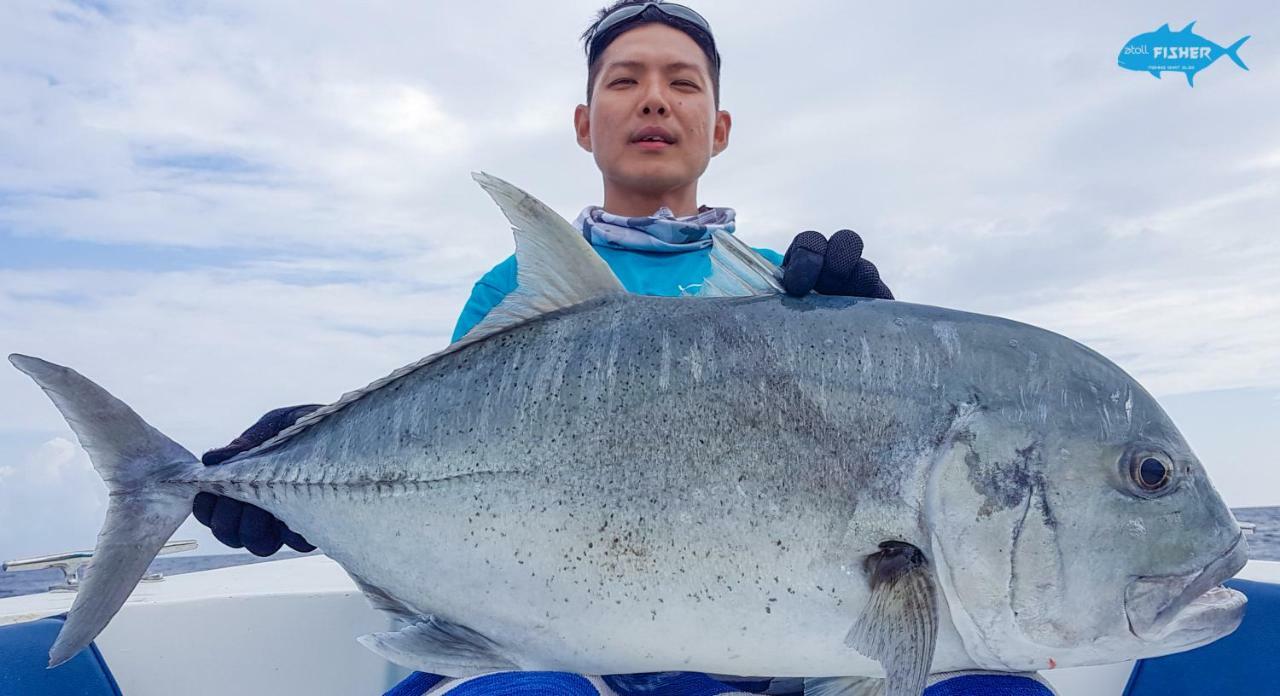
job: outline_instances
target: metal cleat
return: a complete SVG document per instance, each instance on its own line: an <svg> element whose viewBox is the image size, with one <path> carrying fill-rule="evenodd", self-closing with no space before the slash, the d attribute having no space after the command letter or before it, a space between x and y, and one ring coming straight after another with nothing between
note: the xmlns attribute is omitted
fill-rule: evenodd
<svg viewBox="0 0 1280 696"><path fill-rule="evenodd" d="M61 583L49 586L48 590L52 592L72 592L77 591L83 579L87 566L91 566L93 551L76 551L27 559L7 561L0 565L0 569L7 571L28 571L55 568L62 570L64 577ZM193 550L198 547L197 541L193 540L168 541L160 550L158 555L163 555ZM142 582L157 582L163 580L163 575L158 572L144 574Z"/></svg>

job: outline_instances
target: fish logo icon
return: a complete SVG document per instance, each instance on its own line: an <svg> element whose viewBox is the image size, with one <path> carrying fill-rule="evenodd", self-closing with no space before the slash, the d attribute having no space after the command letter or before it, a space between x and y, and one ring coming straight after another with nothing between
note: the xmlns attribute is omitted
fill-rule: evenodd
<svg viewBox="0 0 1280 696"><path fill-rule="evenodd" d="M1249 39L1248 35L1225 48L1193 32L1194 20L1179 32L1173 32L1167 23L1155 31L1138 35L1129 40L1119 53L1118 60L1119 67L1130 70L1148 72L1158 79L1164 71L1184 73L1189 85L1193 87L1195 74L1212 64L1225 54L1243 70L1249 69L1237 54L1238 49Z"/></svg>

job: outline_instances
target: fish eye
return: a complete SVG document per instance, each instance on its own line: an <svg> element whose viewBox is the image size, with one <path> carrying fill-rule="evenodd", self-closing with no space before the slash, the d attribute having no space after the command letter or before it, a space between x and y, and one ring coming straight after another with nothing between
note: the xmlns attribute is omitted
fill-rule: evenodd
<svg viewBox="0 0 1280 696"><path fill-rule="evenodd" d="M1145 451L1136 453L1129 458L1129 478L1139 491L1147 495L1161 494L1172 488L1174 469L1173 464L1167 456L1162 453Z"/></svg>

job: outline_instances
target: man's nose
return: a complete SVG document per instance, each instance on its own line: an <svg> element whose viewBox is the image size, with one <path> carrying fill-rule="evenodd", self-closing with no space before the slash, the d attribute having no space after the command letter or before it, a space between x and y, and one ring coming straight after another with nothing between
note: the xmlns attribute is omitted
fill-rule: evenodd
<svg viewBox="0 0 1280 696"><path fill-rule="evenodd" d="M648 115L655 112L659 115L666 115L669 110L665 96L660 87L655 84L647 90L642 102L643 110L643 114Z"/></svg>

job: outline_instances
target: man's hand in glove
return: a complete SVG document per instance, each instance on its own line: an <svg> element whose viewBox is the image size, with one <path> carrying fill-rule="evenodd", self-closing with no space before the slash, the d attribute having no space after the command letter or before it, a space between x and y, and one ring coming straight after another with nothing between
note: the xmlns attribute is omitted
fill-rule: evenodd
<svg viewBox="0 0 1280 696"><path fill-rule="evenodd" d="M862 257L863 241L856 232L845 229L836 232L829 240L816 231L806 231L796 237L786 252L782 266L783 274L782 285L788 294L798 297L814 291L827 295L840 295L894 300L892 293L881 280L876 266Z"/></svg>
<svg viewBox="0 0 1280 696"><path fill-rule="evenodd" d="M271 556L285 544L300 552L310 552L316 548L268 512L256 506L227 497L200 491L194 500L193 513L199 522L209 527L220 542L234 548L244 548L258 556ZM201 461L208 466L220 464L240 453L256 447L321 406L314 404L276 409L267 413L228 445L205 453Z"/></svg>

